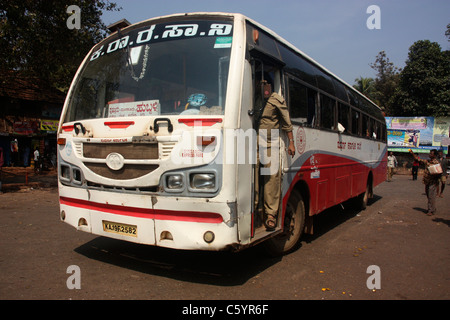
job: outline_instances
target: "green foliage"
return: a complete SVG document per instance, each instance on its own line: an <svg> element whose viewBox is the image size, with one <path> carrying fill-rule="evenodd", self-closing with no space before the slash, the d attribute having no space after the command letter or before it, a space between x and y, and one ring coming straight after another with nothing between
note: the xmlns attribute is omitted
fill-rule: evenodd
<svg viewBox="0 0 450 320"><path fill-rule="evenodd" d="M380 106L385 108L386 114L390 116L425 116L446 117L450 115L450 51L442 51L438 43L427 40L416 41L410 48L407 61L403 70L396 68L383 51L378 54L374 63L370 65L377 73L372 90L369 97ZM450 37L450 25L448 25L446 35Z"/></svg>
<svg viewBox="0 0 450 320"><path fill-rule="evenodd" d="M93 45L106 36L106 27L101 20L102 11L120 10L115 4L108 1L98 0L3 0L0 5L0 62L0 72L5 73L11 71L17 71L24 75L45 80L52 86L66 92L77 69L84 57ZM69 5L77 5L81 10L81 29L68 29L66 22L70 15L66 11Z"/></svg>
<svg viewBox="0 0 450 320"><path fill-rule="evenodd" d="M380 51L376 57L375 63L369 65L376 71L376 77L373 85L372 100L385 110L388 115L392 113L390 101L389 101L391 97L394 93L398 85L399 79L399 75L400 69L394 66L394 64L390 61L385 52L386 51Z"/></svg>
<svg viewBox="0 0 450 320"><path fill-rule="evenodd" d="M399 85L390 102L392 111L398 116L449 116L450 112L450 51L442 51L438 43L427 40L416 41L410 48L405 68L401 71Z"/></svg>
<svg viewBox="0 0 450 320"><path fill-rule="evenodd" d="M354 80L356 84L352 86L367 97L372 100L376 103L376 98L374 95L375 90L374 83L375 82L373 78L365 78L361 77Z"/></svg>

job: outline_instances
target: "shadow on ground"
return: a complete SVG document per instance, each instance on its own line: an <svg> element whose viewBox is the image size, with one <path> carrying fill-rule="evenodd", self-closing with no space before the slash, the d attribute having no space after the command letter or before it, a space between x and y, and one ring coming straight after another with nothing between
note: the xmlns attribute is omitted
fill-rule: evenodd
<svg viewBox="0 0 450 320"><path fill-rule="evenodd" d="M184 281L225 286L232 286L241 285L253 277L280 261L284 257L271 257L266 254L262 244L239 252L184 251L150 246L102 237L98 237L75 249L75 252L92 259L140 272ZM315 229L314 235L305 235L302 240L310 243L335 227L356 216L360 211L350 203L344 203L344 207L338 206L329 209L314 217ZM370 205L382 198L375 196L368 205Z"/></svg>

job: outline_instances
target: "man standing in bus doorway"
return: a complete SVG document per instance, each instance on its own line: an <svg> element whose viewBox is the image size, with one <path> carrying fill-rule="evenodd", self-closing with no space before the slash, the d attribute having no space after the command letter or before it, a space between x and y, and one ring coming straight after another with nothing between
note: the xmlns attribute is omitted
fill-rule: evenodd
<svg viewBox="0 0 450 320"><path fill-rule="evenodd" d="M388 162L387 161L388 173L388 177L387 181L389 182L392 181L392 177L394 173L395 167L397 167L397 160L395 156L394 157L393 152L390 152L388 158L387 156Z"/></svg>
<svg viewBox="0 0 450 320"><path fill-rule="evenodd" d="M439 189L440 174L432 174L429 169L430 166L440 163L437 158L437 151L438 150L434 149L430 151L429 160L420 160L410 149L410 152L414 159L425 165L424 175L423 178L423 182L425 185L425 189L428 201L428 208L427 215L430 216L434 215L436 211L436 196Z"/></svg>
<svg viewBox="0 0 450 320"><path fill-rule="evenodd" d="M266 155L271 159L272 153L272 143L271 139L278 139L279 135L276 138L271 136L272 129L279 130L283 130L287 135L289 139L288 155L295 156L295 148L293 134L292 132L293 128L289 115L288 109L284 98L275 92L272 92L272 85L267 80L261 83L263 91L264 103L264 107L260 114L258 124L258 130L259 138L266 141L258 141L264 143ZM270 169L270 174L262 174L257 178L261 179L261 185L263 190L264 224L267 230L271 231L275 229L277 224L277 216L279 209L281 194L281 167L277 158L275 162L265 163L258 161L261 169ZM255 186L256 193L255 198L257 202L259 199L259 186ZM278 168L268 168L274 165ZM278 146L278 142L274 144ZM261 149L261 143L259 147Z"/></svg>

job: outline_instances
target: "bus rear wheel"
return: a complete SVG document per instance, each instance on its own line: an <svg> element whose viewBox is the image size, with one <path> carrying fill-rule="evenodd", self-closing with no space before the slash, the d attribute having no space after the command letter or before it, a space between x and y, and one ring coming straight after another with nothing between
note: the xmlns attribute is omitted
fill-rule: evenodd
<svg viewBox="0 0 450 320"><path fill-rule="evenodd" d="M371 198L372 194L372 187L371 180L368 180L365 192L360 195L356 198L356 208L359 210L364 210L366 209L370 198Z"/></svg>
<svg viewBox="0 0 450 320"><path fill-rule="evenodd" d="M293 190L288 200L285 212L284 225L284 232L264 242L265 248L269 255L276 256L286 254L295 250L300 246L300 239L303 233L305 222L305 207L303 198L299 192L295 190Z"/></svg>

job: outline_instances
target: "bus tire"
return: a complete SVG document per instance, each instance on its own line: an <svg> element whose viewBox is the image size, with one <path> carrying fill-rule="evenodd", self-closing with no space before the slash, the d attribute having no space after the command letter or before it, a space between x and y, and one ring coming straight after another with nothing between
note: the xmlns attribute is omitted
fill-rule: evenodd
<svg viewBox="0 0 450 320"><path fill-rule="evenodd" d="M366 188L365 192L358 196L356 200L357 208L357 209L361 210L365 210L367 208L369 197L370 199L371 191L371 186L369 182L368 182L366 186Z"/></svg>
<svg viewBox="0 0 450 320"><path fill-rule="evenodd" d="M264 244L266 252L271 256L278 256L286 254L295 250L300 246L301 242L300 240L304 230L305 222L305 207L302 195L297 190L293 190L287 203L284 222L284 232L278 235L265 241Z"/></svg>

